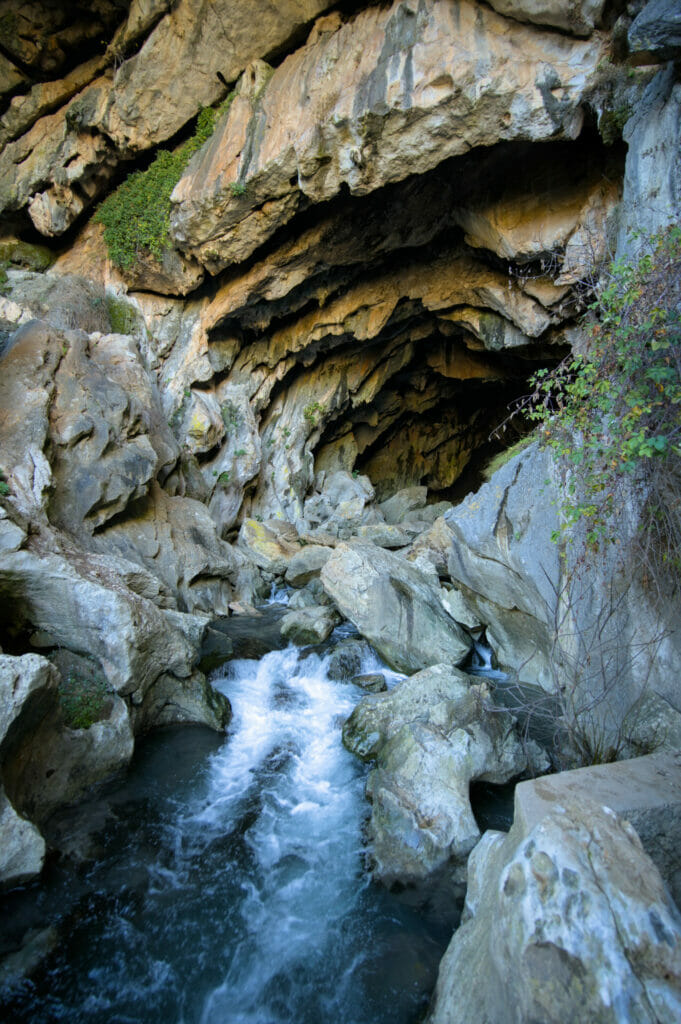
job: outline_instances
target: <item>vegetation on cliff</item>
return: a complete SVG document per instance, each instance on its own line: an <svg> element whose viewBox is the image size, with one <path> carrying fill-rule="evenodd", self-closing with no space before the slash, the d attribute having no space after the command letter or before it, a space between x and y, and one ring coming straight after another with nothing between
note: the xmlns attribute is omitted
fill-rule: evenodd
<svg viewBox="0 0 681 1024"><path fill-rule="evenodd" d="M637 542L644 581L656 583L681 576L681 328L681 227L671 226L650 239L637 259L613 262L590 308L589 344L585 353L571 354L553 370L541 369L533 378L534 391L530 398L531 418L540 423L544 441L568 464L569 484L563 507L565 529L583 522L589 547L619 542L614 526L618 515L632 498L638 504L640 521Z"/></svg>
<svg viewBox="0 0 681 1024"><path fill-rule="evenodd" d="M213 133L218 118L230 108L234 93L230 93L218 108L204 108L199 113L195 132L185 143L174 151L161 150L146 171L137 171L128 176L122 184L103 201L95 216L95 220L103 225L105 242L111 259L122 270L129 269L141 256L150 255L160 263L169 242L170 215L171 209L170 197L191 158Z"/></svg>

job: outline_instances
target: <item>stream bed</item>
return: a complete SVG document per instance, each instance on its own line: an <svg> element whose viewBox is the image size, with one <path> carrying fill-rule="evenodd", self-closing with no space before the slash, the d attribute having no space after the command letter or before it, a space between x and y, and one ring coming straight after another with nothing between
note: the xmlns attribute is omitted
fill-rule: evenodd
<svg viewBox="0 0 681 1024"><path fill-rule="evenodd" d="M154 1024L414 1024L422 1018L436 978L437 967L457 920L459 907L447 888L390 893L371 882L365 866L363 828L369 809L364 797L366 769L341 747L341 725L361 695L353 685L329 680L324 656L291 648L229 663L212 681L232 702L234 717L226 739L199 727L179 727L154 734L141 742L128 772L99 791L94 799L58 819L58 848L73 852L51 860L41 883L5 895L0 903L3 954L29 939L50 950L28 980L0 976L0 1019L38 1024L55 1021Z"/></svg>

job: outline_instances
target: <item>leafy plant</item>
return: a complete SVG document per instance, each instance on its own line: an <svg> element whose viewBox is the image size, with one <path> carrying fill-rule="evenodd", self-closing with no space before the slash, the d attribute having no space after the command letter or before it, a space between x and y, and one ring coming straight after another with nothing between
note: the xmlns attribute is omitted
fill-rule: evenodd
<svg viewBox="0 0 681 1024"><path fill-rule="evenodd" d="M230 473L227 471L222 471L217 478L217 483L225 485L229 484L230 478Z"/></svg>
<svg viewBox="0 0 681 1024"><path fill-rule="evenodd" d="M232 182L230 186L230 190L232 197L239 197L244 196L247 190L247 186L241 182Z"/></svg>
<svg viewBox="0 0 681 1024"><path fill-rule="evenodd" d="M229 109L234 95L232 92L217 109L203 108L199 113L194 135L175 151L161 150L146 171L133 172L101 205L93 218L104 226L104 239L111 259L122 270L130 269L140 257L150 256L160 263L169 243L170 214L171 210L170 197L191 158L213 133L218 118Z"/></svg>
<svg viewBox="0 0 681 1024"><path fill-rule="evenodd" d="M308 404L304 407L303 412L304 418L313 425L316 425L317 419L317 414L323 412L323 406L318 402L317 401Z"/></svg>
<svg viewBox="0 0 681 1024"><path fill-rule="evenodd" d="M87 729L104 715L109 699L109 692L106 684L102 678L96 675L85 677L72 670L59 684L58 691L59 699L66 724L71 729Z"/></svg>
<svg viewBox="0 0 681 1024"><path fill-rule="evenodd" d="M10 491L10 487L6 480L4 471L0 469L0 496L5 496L9 495Z"/></svg>
<svg viewBox="0 0 681 1024"><path fill-rule="evenodd" d="M639 522L636 546L645 581L661 585L664 580L681 581L681 290L681 227L672 226L651 238L638 259L614 262L590 310L589 343L585 353L568 356L554 370L541 369L532 380L534 390L529 402L529 417L540 424L540 435L568 469L568 488L563 506L564 530L583 524L587 546L595 550L605 544L617 542L619 515L636 504Z"/></svg>

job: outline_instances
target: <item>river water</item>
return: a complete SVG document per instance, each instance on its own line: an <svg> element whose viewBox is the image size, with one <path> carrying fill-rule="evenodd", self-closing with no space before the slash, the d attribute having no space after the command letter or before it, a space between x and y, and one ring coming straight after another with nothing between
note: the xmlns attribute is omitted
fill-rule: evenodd
<svg viewBox="0 0 681 1024"><path fill-rule="evenodd" d="M62 818L58 836L61 848L73 851L50 865L43 883L9 894L1 903L5 950L30 935L54 947L29 980L6 981L0 997L0 1019L35 1024L54 1021L174 1024L416 1024L426 1008L440 959L456 921L456 908L445 891L389 893L372 883L365 868L363 826L369 809L364 798L366 769L342 748L339 726L362 694L351 685L329 680L324 657L290 648L253 660L232 661L214 682L232 701L234 716L227 740L200 728L180 728L155 734L142 743L127 776L106 787L94 800Z"/></svg>

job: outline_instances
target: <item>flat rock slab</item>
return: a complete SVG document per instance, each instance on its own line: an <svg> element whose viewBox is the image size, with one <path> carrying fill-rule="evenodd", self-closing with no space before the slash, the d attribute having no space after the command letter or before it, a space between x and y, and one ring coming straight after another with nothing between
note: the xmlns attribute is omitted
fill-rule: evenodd
<svg viewBox="0 0 681 1024"><path fill-rule="evenodd" d="M559 806L588 797L595 802L609 807L635 827L646 851L659 869L677 904L681 906L681 754L660 753L629 760L577 769L520 783L515 790L514 822L521 824L525 836L540 821Z"/></svg>

